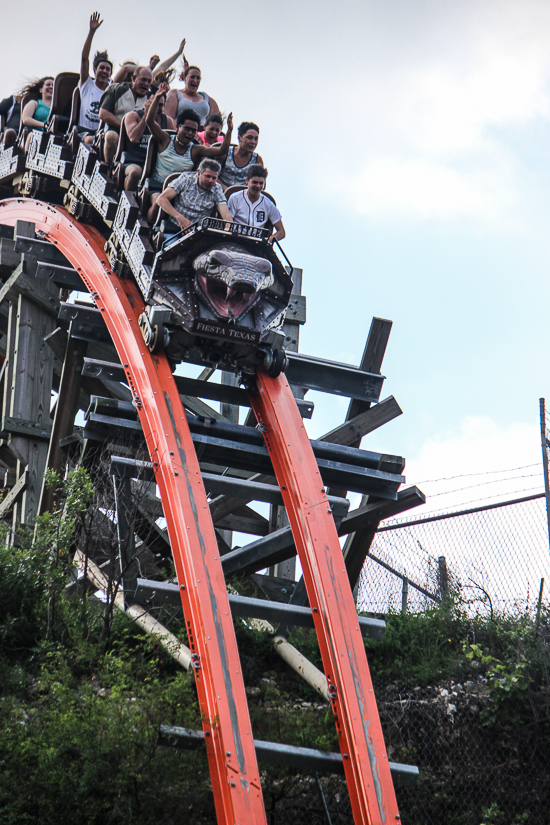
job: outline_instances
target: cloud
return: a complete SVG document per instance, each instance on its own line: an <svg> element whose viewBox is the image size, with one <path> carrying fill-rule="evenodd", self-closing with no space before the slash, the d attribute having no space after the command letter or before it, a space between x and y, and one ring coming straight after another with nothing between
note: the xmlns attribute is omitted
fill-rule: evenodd
<svg viewBox="0 0 550 825"><path fill-rule="evenodd" d="M379 157L358 172L356 167L344 167L338 175L333 175L324 183L346 205L352 204L356 212L377 219L396 214L411 215L421 219L436 215L440 217L463 217L497 220L513 198L510 187L503 184L502 176L485 170L482 174L471 171L462 172L440 163L431 162L426 158L408 159L392 157Z"/></svg>
<svg viewBox="0 0 550 825"><path fill-rule="evenodd" d="M388 57L379 59L375 71L368 59L345 90L334 89L334 98L340 98L342 111L351 112L348 151L336 153L321 184L312 173L311 182L327 198L349 202L355 211L376 220L392 216L420 218L469 218L508 226L522 211L528 198L522 142L509 139L516 129L529 131L550 118L550 56L547 45L550 34L550 10L537 2L509 4L486 2L475 8L466 3L457 19L456 10L434 28L432 41L425 44L425 48L399 54L397 40L393 41L386 31ZM326 151L314 149L316 165L326 163ZM331 97L331 77L326 78L327 97Z"/></svg>
<svg viewBox="0 0 550 825"><path fill-rule="evenodd" d="M444 432L424 443L417 454L408 460L406 469L407 483L419 486L427 496L427 505L423 510L436 510L470 506L533 494L544 490L539 428L536 423L530 424L521 423L504 426L500 425L487 416L468 416L455 431Z"/></svg>

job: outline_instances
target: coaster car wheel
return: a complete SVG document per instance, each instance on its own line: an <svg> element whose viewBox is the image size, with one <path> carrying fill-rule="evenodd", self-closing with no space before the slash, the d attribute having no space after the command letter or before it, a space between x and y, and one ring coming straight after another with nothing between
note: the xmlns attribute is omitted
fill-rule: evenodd
<svg viewBox="0 0 550 825"><path fill-rule="evenodd" d="M152 336L148 345L149 351L154 354L158 352L168 344L170 336L169 337L169 332L164 325L160 324L152 326Z"/></svg>
<svg viewBox="0 0 550 825"><path fill-rule="evenodd" d="M265 353L263 365L269 375L275 378L285 371L288 365L288 358L285 351L282 349L273 349L269 348Z"/></svg>

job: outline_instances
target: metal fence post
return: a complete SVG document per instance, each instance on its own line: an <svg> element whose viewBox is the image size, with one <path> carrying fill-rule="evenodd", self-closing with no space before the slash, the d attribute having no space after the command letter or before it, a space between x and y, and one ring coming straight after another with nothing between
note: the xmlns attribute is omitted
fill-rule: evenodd
<svg viewBox="0 0 550 825"><path fill-rule="evenodd" d="M546 507L549 547L550 547L550 488L549 469L548 450L550 443L547 437L546 424L545 399L540 397L539 401L540 415L541 445L543 460L544 479Z"/></svg>
<svg viewBox="0 0 550 825"><path fill-rule="evenodd" d="M408 579L405 577L403 577L402 582L402 597L401 612L403 613L407 612L408 606Z"/></svg>
<svg viewBox="0 0 550 825"><path fill-rule="evenodd" d="M439 556L438 559L438 583L440 594L442 599L445 599L448 595L449 590L448 575L446 560L446 556Z"/></svg>

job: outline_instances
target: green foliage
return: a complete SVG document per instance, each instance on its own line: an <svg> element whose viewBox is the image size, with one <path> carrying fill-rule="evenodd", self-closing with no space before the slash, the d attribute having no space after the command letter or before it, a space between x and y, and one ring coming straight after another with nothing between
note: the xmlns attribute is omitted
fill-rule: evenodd
<svg viewBox="0 0 550 825"><path fill-rule="evenodd" d="M421 685L431 683L444 677L460 675L464 658L462 650L462 641L468 633L468 618L456 603L445 603L431 610L420 613L393 613L386 617L387 628L382 641L366 640L367 655L377 679L399 683Z"/></svg>
<svg viewBox="0 0 550 825"><path fill-rule="evenodd" d="M0 825L41 822L63 825L69 818L95 825L137 823L143 825L190 821L197 825L216 821L205 753L187 753L159 746L159 727L162 723L200 729L201 715L192 674L182 672L152 637L142 635L125 614L115 611L105 636L105 607L78 588L67 591L72 555L93 499L90 477L81 469L64 481L53 475L50 480L56 488L57 510L38 519L34 531L22 531L11 545L5 531L0 536ZM441 680L478 679L480 709L468 717L468 727L481 715L483 736L497 743L507 738L514 748L526 731L534 731L532 753L548 733L550 707L549 615L543 610L537 626L529 616L480 618L470 615L458 599L421 614L391 614L387 619L387 632L381 641L366 640L370 666L377 682L405 687L441 684ZM272 638L253 623L236 620L236 629L254 733L258 738L332 751L338 748L333 715L319 695L284 664L273 648ZM403 822L425 825L427 808L441 811L440 821L453 825L502 825L527 821L526 813L512 820L500 795L487 788L485 809L460 810L449 773L442 782L430 776L403 807ZM301 790L295 772L277 768L262 774L267 805L274 806ZM402 720L400 705L398 725L392 720L389 731L399 730L399 760L423 765L428 731L415 739L413 727ZM297 628L289 640L318 667L322 665L315 632ZM446 746L444 724L454 725L442 712L438 718L443 752ZM176 619L170 628L184 638L184 621ZM424 701L415 712L428 713L433 706Z"/></svg>
<svg viewBox="0 0 550 825"><path fill-rule="evenodd" d="M490 710L484 713L486 724L501 721L517 724L521 721L515 710L532 680L527 672L528 664L525 660L506 665L491 655L484 654L480 645L470 644L465 647L465 657L470 660L478 660L487 667L487 688L492 702Z"/></svg>
<svg viewBox="0 0 550 825"><path fill-rule="evenodd" d="M506 818L505 812L499 809L499 807L496 803L492 803L490 806L484 807L482 812L483 820L479 825L503 825L507 821ZM511 825L519 825L528 821L529 817L530 816L526 813L516 815Z"/></svg>

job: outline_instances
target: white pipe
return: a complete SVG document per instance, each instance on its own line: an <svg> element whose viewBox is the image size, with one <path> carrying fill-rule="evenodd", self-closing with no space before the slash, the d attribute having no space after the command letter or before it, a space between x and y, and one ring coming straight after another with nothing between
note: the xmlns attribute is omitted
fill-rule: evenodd
<svg viewBox="0 0 550 825"><path fill-rule="evenodd" d="M178 662L184 669L189 670L191 666L191 651L184 645L163 625L141 607L137 605L131 605L125 609L123 594L119 589L114 600L115 606L127 615L144 631L157 637L160 643L174 660ZM86 573L87 577L98 590L107 593L109 583L107 578L93 561L87 560L81 551L76 551L74 560L79 570Z"/></svg>

